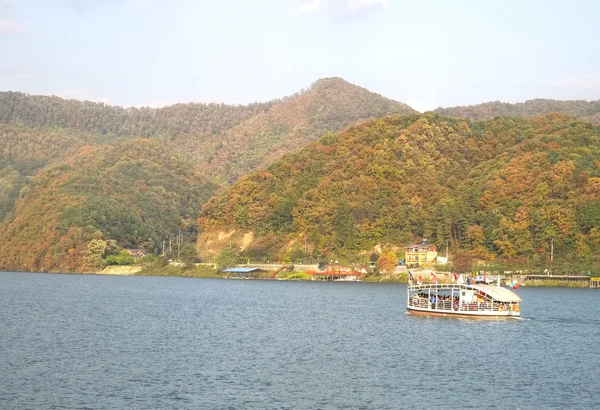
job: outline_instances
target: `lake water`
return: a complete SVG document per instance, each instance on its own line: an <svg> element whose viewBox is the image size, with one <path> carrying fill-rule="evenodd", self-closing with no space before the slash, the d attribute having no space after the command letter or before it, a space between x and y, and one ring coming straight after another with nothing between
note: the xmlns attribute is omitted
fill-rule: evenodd
<svg viewBox="0 0 600 410"><path fill-rule="evenodd" d="M325 283L270 281L236 281L201 279L0 273L0 409L345 409L534 408L539 409L600 408L600 290L520 288L523 320L481 321L408 316L405 311L406 286L397 284Z"/></svg>

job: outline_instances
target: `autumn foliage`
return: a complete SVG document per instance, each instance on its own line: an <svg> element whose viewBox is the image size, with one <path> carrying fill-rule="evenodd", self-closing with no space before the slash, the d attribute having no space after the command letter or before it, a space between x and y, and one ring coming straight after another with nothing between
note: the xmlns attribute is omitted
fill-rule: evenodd
<svg viewBox="0 0 600 410"><path fill-rule="evenodd" d="M586 122L555 114L530 119L504 118L476 122L426 114L390 117L351 127L339 134L330 134L265 169L251 173L210 200L203 208L198 222L201 234L224 228L255 232L258 243L265 237L278 236L278 241L271 240L270 255L277 255L289 243L300 237L308 238L308 249L315 255L363 254L377 245L403 246L415 238L427 238L439 247L444 247L448 240L452 249L462 248L478 259L539 257L548 254L551 240L559 254L586 259L600 252L600 130Z"/></svg>

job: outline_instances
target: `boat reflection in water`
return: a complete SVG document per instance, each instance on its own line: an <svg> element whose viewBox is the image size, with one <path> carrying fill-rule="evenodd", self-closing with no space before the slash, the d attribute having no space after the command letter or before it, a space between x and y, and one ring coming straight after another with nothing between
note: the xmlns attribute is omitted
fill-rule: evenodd
<svg viewBox="0 0 600 410"><path fill-rule="evenodd" d="M408 286L407 309L409 314L417 315L459 317L493 319L506 318L519 318L521 298L511 290L497 286L485 284L464 284L452 283L450 284L420 284Z"/></svg>

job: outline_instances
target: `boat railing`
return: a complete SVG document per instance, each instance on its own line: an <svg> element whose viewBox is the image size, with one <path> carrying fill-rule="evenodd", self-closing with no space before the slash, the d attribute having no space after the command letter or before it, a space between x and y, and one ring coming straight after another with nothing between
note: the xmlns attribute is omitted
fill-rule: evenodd
<svg viewBox="0 0 600 410"><path fill-rule="evenodd" d="M471 289L475 289L471 285L465 284L454 283L432 284L424 283L426 284L420 284L409 285L408 289L411 291L422 290L434 290L436 289L443 290L458 289L456 290Z"/></svg>
<svg viewBox="0 0 600 410"><path fill-rule="evenodd" d="M482 302L464 303L459 304L455 301L451 300L441 300L433 303L429 300L425 298L410 298L408 302L408 306L420 308L424 308L433 310L458 311L494 311L501 312L514 310L514 304L494 303L487 301Z"/></svg>

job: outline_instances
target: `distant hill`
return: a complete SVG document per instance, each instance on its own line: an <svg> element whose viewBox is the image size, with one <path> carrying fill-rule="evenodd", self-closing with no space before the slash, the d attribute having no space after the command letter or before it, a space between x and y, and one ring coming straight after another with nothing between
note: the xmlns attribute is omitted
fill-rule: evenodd
<svg viewBox="0 0 600 410"><path fill-rule="evenodd" d="M173 152L156 141L137 139L110 146L84 146L71 150L69 157L50 164L35 175L28 178L29 183L21 187L14 208L6 215L4 224L0 224L0 265L2 269L42 271L82 271L82 257L92 239L112 239L121 247L140 247L152 250L156 249L168 233L173 238L180 229L195 232L195 220L199 207L216 191L216 186L202 178L189 165L177 159Z"/></svg>
<svg viewBox="0 0 600 410"><path fill-rule="evenodd" d="M82 259L91 241L115 241L118 247L145 247L152 252L160 252L163 238L171 237L181 229L189 240L195 240L197 212L216 190L217 183L226 184L258 166L269 164L284 154L318 138L329 130L339 131L351 123L391 114L415 112L411 108L336 78L318 80L310 89L282 99L242 106L219 104L178 104L160 109L115 107L100 103L84 102L44 96L32 96L16 92L0 92L0 247L0 269L73 271L82 268Z"/></svg>
<svg viewBox="0 0 600 410"><path fill-rule="evenodd" d="M533 100L528 100L523 103L504 103L497 101L469 106L461 106L445 108L437 108L434 112L445 116L457 118L468 118L478 120L491 119L497 116L510 116L530 118L555 112L572 116L578 118L586 119L592 122L596 125L600 125L600 100L594 101L573 100L569 101L565 101L546 99L535 99Z"/></svg>
<svg viewBox="0 0 600 410"><path fill-rule="evenodd" d="M294 261L305 257L359 260L376 247L395 247L423 237L443 248L448 240L452 248L465 248L481 258L531 258L532 262L548 256L548 246L553 237L556 252L581 259L600 252L600 130L586 122L555 114L529 119L500 117L490 120L473 122L429 113L424 115L392 116L351 127L337 134L330 134L262 170L252 172L205 204L199 219L198 250L204 258L214 257L223 247L235 244L244 258L265 258Z"/></svg>
<svg viewBox="0 0 600 410"><path fill-rule="evenodd" d="M267 110L237 125L226 132L224 136L215 135L209 143L200 147L192 145L197 141L192 141L191 152L202 153L198 160L202 172L221 180L225 177L231 182L258 166L264 166L273 162L285 153L303 146L309 142L314 141L327 132L338 132L351 124L360 121L395 114L407 114L417 112L405 104L391 100L349 83L339 78L330 78L317 81L310 89L273 105Z"/></svg>
<svg viewBox="0 0 600 410"><path fill-rule="evenodd" d="M229 183L259 165L269 164L290 150L298 148L330 131L339 131L352 123L366 119L401 113L415 113L413 109L406 105L386 98L338 78L330 78L317 81L306 91L278 100L247 105L205 104L179 104L159 109L141 108L123 108L97 103L66 100L56 97L34 96L13 92L0 92L0 123L43 130L65 129L81 131L95 135L100 140L120 140L129 138L152 138L170 146L177 152L192 161L204 175L222 183Z"/></svg>

